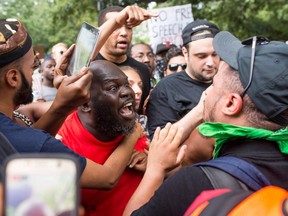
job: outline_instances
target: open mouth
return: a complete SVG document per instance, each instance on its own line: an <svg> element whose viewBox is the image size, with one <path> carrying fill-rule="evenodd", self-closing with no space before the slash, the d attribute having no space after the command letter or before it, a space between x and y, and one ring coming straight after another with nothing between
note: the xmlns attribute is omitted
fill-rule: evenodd
<svg viewBox="0 0 288 216"><path fill-rule="evenodd" d="M128 45L127 41L120 41L117 43L119 48L127 48L128 46Z"/></svg>
<svg viewBox="0 0 288 216"><path fill-rule="evenodd" d="M129 118L130 119L135 117L135 114L133 104L134 103L130 102L126 104L119 110L120 115L125 118Z"/></svg>

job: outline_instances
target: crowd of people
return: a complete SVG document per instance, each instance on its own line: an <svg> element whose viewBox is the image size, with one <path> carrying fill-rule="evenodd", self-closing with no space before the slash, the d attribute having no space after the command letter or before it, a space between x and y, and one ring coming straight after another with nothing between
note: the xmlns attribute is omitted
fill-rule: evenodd
<svg viewBox="0 0 288 216"><path fill-rule="evenodd" d="M63 43L56 44L51 50L51 54L39 63L38 57L33 50L32 39L20 20L0 19L0 32L3 37L0 42L0 154L1 164L10 154L33 153L63 153L71 155L77 159L80 169L81 204L86 215L199 215L204 208L195 212L195 202L203 192L225 189L222 193L232 192L249 196L260 189L269 188L269 193L280 190L279 194L284 194L276 205L281 206L283 215L288 215L288 183L288 133L288 51L288 45L282 42L254 36L242 42L228 31L221 31L217 25L206 20L196 20L189 23L182 31L183 46L178 47L168 42L159 44L155 53L150 45L143 42L132 45L132 28L144 21L158 15L137 6L111 6L99 12L98 27L101 32L97 45L97 58L87 67L83 67L78 75L66 76L66 68L76 45L68 47ZM247 161L252 171L241 173ZM221 161L230 165L227 170L218 166ZM263 203L262 209L269 213L267 205ZM246 176L253 176L253 180L246 181ZM257 190L251 184L257 182ZM233 167L235 159L238 164Z"/></svg>

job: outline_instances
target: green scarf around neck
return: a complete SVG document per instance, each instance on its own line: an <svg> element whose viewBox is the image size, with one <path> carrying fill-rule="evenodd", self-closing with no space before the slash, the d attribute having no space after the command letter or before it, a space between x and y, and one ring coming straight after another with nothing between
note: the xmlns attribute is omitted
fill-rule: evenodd
<svg viewBox="0 0 288 216"><path fill-rule="evenodd" d="M197 128L201 134L207 137L211 137L216 138L215 150L214 154L214 158L218 157L219 152L223 144L228 141L239 138L258 139L264 139L270 141L275 141L278 145L281 152L288 155L288 127L286 127L276 131L272 131L264 129L257 128L245 127L236 126L228 124L224 124L217 122L205 122L197 127Z"/></svg>

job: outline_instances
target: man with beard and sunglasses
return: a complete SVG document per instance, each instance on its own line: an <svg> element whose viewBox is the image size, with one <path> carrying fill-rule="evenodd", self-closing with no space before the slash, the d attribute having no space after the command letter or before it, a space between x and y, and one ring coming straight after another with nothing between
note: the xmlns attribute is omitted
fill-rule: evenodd
<svg viewBox="0 0 288 216"><path fill-rule="evenodd" d="M114 64L108 61L102 60L97 60L92 62L89 68L93 75L90 91L91 98L89 102L84 104L68 117L57 134L61 136L63 143L81 155L88 158L97 163L103 164L122 140L124 135L129 135L132 131L136 122L135 99L135 94L133 90L129 85L127 76ZM122 215L124 209L128 201L142 179L143 173L138 171L138 167L146 164L146 157L136 159L139 163L134 166L135 170L128 167L123 173L116 186L110 191L83 189L81 191L82 196L81 203L84 207L87 215ZM141 152L145 152L147 137L143 136L136 144L134 149Z"/></svg>
<svg viewBox="0 0 288 216"><path fill-rule="evenodd" d="M0 132L4 134L13 147L20 153L66 153L74 156L78 159L81 175L80 180L81 186L86 188L101 189L110 189L115 186L130 160L133 151L133 147L138 139L142 135L143 129L137 124L134 131L121 140L119 146L111 155L103 165L98 164L87 158L81 156L65 146L62 142L56 139L44 131L20 126L13 121L13 112L19 105L28 103L32 101L32 74L37 64L35 60L36 58L32 48L32 41L24 26L17 19L0 19L0 120ZM54 102L45 115L41 116L41 121L45 126L58 127L65 117L77 107L87 102L91 96L89 91L91 83L92 75L88 68L84 67L78 75L67 77L63 76L59 78L58 92ZM128 6L116 16L107 21L108 26L111 26L111 32L117 26L126 24L132 26L138 25L144 20L148 19L156 15L136 6ZM76 94L80 94L79 100L75 100L72 94L70 99L64 92L71 92ZM59 65L59 70L66 70L67 66L67 61ZM103 35L108 34L110 30L109 28L102 30ZM73 48L71 46L70 55ZM73 101L73 104L68 103Z"/></svg>
<svg viewBox="0 0 288 216"><path fill-rule="evenodd" d="M151 93L149 100L147 104L146 114L148 118L148 129L150 138L152 138L155 130L158 126L162 128L169 122L174 123L178 121L188 113L193 108L197 105L203 92L212 82L213 77L217 72L220 60L213 48L212 44L213 38L219 31L218 27L214 24L205 20L195 20L187 25L182 32L183 45L182 50L184 56L187 64L187 66L182 67L182 71L166 77L162 79Z"/></svg>
<svg viewBox="0 0 288 216"><path fill-rule="evenodd" d="M197 127L202 135L215 138L216 142L214 154L214 159L210 161L210 169L214 166L218 174L218 182L216 175L208 175L212 173L207 171L207 167L192 166L184 168L170 177L161 185L165 171L170 166L162 167L160 162L155 159L153 164L148 162L152 156L150 147L146 172L151 173L161 173L157 176L144 176L138 188L127 205L124 215L183 215L189 206L201 192L218 188L228 188L236 190L254 191L271 184L288 190L288 143L287 139L288 133L288 45L279 41L270 41L262 37L252 37L242 42L229 32L223 31L217 34L213 41L213 47L222 60L217 74L213 77L213 84L204 92L207 94L204 103L203 119L206 122ZM225 208L225 202L220 206L215 206L214 215L218 208ZM206 202L202 202L202 210L209 201L205 198ZM200 210L194 215L206 215ZM220 170L230 164L229 169ZM160 156L155 154L156 159ZM232 163L235 159L237 163ZM232 187L231 183L235 183Z"/></svg>

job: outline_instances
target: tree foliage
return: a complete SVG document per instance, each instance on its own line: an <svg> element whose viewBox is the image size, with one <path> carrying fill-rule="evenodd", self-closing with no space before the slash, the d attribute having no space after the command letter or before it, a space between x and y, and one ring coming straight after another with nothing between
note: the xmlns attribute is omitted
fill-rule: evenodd
<svg viewBox="0 0 288 216"><path fill-rule="evenodd" d="M149 5L149 0L137 0L135 1L129 0L60 0L2 0L0 3L0 9L1 17L5 18L12 17L17 18L23 22L33 38L33 44L42 44L47 52L56 43L61 41L71 45L75 40L83 20L97 26L97 18L100 8L112 5L119 5L124 6L135 3L145 8ZM164 7L191 3L194 19L206 19L215 23L223 30L227 30L232 32L238 37L242 39L254 35L267 35L270 39L288 41L288 32L286 29L288 25L288 5L287 0L275 0L271 1L263 0L168 0L165 2L159 0L157 7Z"/></svg>
<svg viewBox="0 0 288 216"><path fill-rule="evenodd" d="M191 3L194 19L206 19L213 22L219 26L221 30L226 30L231 32L241 39L254 35L264 35L271 39L287 41L288 39L288 32L285 28L288 24L288 4L287 0L275 0L271 1L263 0L189 0L171 0L165 4L167 5L184 4Z"/></svg>

